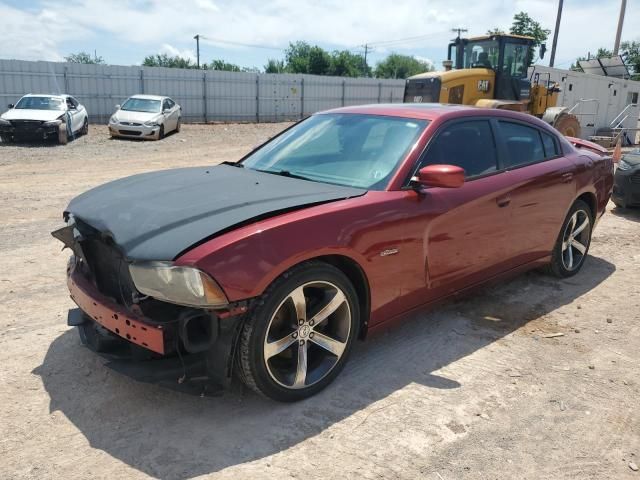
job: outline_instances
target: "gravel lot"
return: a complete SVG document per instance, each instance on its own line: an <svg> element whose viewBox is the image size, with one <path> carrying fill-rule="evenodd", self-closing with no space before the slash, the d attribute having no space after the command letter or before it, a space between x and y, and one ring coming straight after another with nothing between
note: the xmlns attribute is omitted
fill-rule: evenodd
<svg viewBox="0 0 640 480"><path fill-rule="evenodd" d="M0 280L0 478L139 478L186 479L200 476L220 478L282 478L525 479L640 479L631 467L640 464L640 275L640 212L609 211L596 230L589 259L580 275L562 282L534 271L435 310L412 316L404 325L358 345L343 373L332 386L312 399L288 406L264 400L236 385L222 397L204 398L189 396L131 380L103 366L105 361L81 346L76 332L66 326L66 312L72 305L63 279L68 255L48 233L61 225L61 212L72 197L89 188L115 178L148 170L212 163L236 158L286 125L282 124L189 126L160 142L109 140L105 127L91 127L90 134L62 147L0 145L0 250L4 262Z"/></svg>

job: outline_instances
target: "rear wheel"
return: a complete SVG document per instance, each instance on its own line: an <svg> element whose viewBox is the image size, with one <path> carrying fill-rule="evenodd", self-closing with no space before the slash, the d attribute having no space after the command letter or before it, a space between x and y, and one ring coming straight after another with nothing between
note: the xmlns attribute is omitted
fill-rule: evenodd
<svg viewBox="0 0 640 480"><path fill-rule="evenodd" d="M552 254L552 259L549 269L556 277L565 278L575 275L581 268L586 258L591 241L592 225L593 220L589 206L581 200L577 200L572 207L567 216L564 222Z"/></svg>
<svg viewBox="0 0 640 480"><path fill-rule="evenodd" d="M559 131L562 135L572 137L580 137L581 129L580 123L575 115L565 113L559 116L553 126Z"/></svg>
<svg viewBox="0 0 640 480"><path fill-rule="evenodd" d="M346 361L359 327L359 308L355 289L347 277L337 268L321 262L308 262L292 269L274 282L251 310L241 333L238 358L244 383L257 392L278 401L295 401L309 397L327 386L339 373Z"/></svg>

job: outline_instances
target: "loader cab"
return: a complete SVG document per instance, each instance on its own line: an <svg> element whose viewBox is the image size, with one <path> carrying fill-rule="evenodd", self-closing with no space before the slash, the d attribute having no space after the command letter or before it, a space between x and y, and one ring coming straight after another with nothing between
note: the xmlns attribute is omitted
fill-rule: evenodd
<svg viewBox="0 0 640 480"><path fill-rule="evenodd" d="M534 51L534 39L530 37L511 35L492 35L467 39L457 38L449 44L448 59L452 61L455 69L467 69L480 68L489 69L495 72L495 84L487 87L493 89L494 99L520 101L529 101L531 86L527 78L530 59Z"/></svg>

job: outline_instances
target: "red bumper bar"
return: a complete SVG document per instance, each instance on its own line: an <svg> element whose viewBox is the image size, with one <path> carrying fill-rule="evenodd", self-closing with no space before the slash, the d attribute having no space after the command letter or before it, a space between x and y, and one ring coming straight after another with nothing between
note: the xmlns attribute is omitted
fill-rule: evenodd
<svg viewBox="0 0 640 480"><path fill-rule="evenodd" d="M69 273L67 282L71 297L82 311L108 330L131 342L154 352L161 354L165 354L164 341L164 332L161 326L152 325L144 321L144 317L138 317L100 294L93 285L73 268Z"/></svg>

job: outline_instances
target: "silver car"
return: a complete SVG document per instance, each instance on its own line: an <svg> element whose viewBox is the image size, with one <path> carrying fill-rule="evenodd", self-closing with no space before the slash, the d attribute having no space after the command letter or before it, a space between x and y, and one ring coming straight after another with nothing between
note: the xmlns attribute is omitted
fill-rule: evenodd
<svg viewBox="0 0 640 480"><path fill-rule="evenodd" d="M121 105L116 105L116 111L109 120L109 132L112 137L123 137L160 140L168 133L172 131L180 132L181 114L181 107L168 97L151 95L135 95L130 97Z"/></svg>

